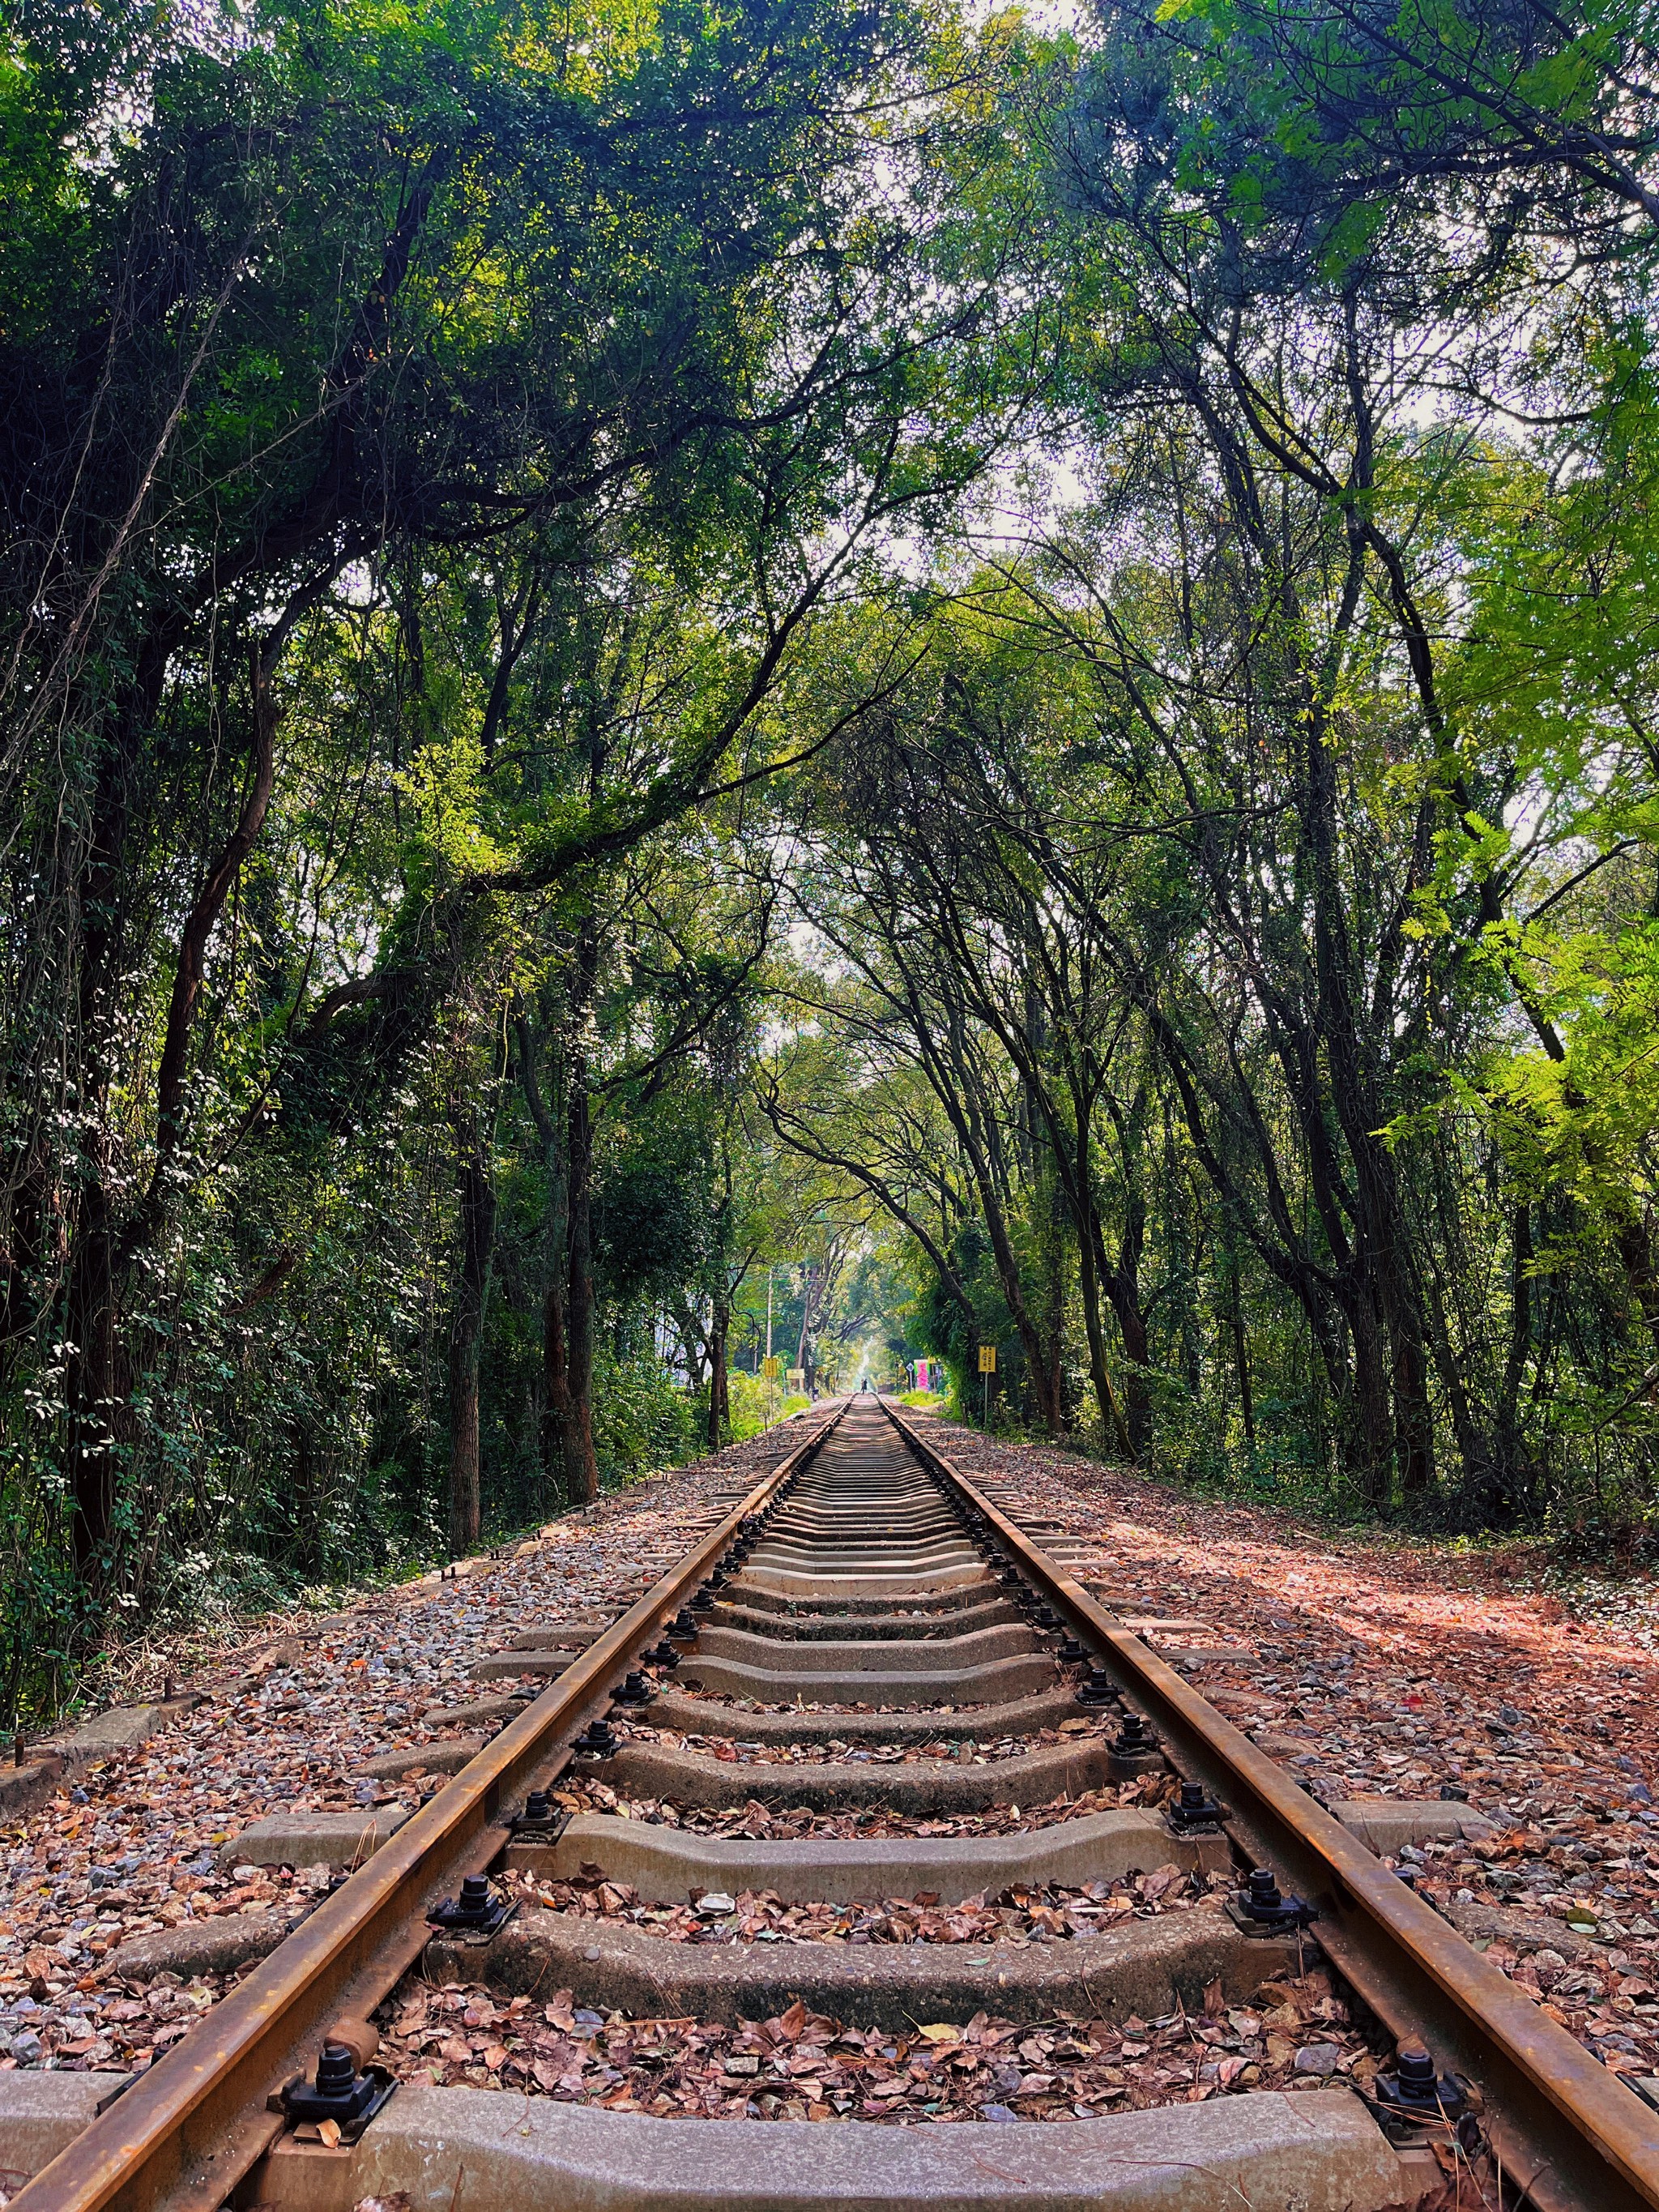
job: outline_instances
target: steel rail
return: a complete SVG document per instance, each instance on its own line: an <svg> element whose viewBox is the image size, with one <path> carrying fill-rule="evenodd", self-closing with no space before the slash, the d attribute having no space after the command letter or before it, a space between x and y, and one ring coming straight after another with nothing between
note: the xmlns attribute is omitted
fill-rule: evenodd
<svg viewBox="0 0 1659 2212"><path fill-rule="evenodd" d="M1625 2212L1659 2207L1659 2121L1648 2106L1527 1996L1182 1678L1065 1571L883 1397L882 1407L912 1449L990 1522L1006 1553L1101 1658L1158 1735L1182 1778L1199 1781L1227 1813L1226 1826L1255 1863L1271 1866L1282 1884L1317 1908L1316 1939L1333 1963L1394 2034L1421 2036L1441 2065L1476 2084L1487 2105L1482 2119L1510 2179L1540 2212Z"/></svg>
<svg viewBox="0 0 1659 2212"><path fill-rule="evenodd" d="M511 1834L498 1815L534 1778L550 1778L568 1758L568 1735L609 1705L612 1679L726 1552L743 1517L761 1509L818 1448L843 1416L844 1402L445 1786L264 1960L12 2199L12 2212L159 2212L221 2206L283 2129L265 2100L313 2059L323 2032L343 2015L360 2017L384 1998L417 1959L428 1939L424 1912L465 1874L487 1869Z"/></svg>

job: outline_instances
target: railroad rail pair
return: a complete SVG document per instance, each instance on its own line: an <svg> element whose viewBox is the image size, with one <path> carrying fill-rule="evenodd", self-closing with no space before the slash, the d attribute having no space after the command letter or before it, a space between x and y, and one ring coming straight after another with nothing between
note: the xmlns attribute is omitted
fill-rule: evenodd
<svg viewBox="0 0 1659 2212"><path fill-rule="evenodd" d="M618 1687L759 1518L773 1509L848 1418L845 1401L823 1419L659 1581L148 2072L141 2075L14 2200L14 2212L220 2212L289 2125L270 2101L280 2084L313 2070L324 2041L382 2002L421 1958L438 1901L500 1864L512 1841L511 1815L564 1772L578 1734L605 1718ZM891 1404L878 1401L890 1431L974 1527L978 1542L1039 1595L1152 1735L1181 1778L1217 1810L1242 1869L1265 1867L1316 1912L1316 1939L1334 1968L1397 2039L1421 2039L1437 2069L1474 2085L1511 2194L1545 2212L1612 2212L1659 2205L1659 2140L1649 2110L1053 1559Z"/></svg>

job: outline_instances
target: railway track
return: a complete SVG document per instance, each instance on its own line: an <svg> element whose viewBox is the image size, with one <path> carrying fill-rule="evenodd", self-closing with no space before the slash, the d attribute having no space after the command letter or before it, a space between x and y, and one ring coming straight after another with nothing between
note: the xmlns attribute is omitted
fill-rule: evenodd
<svg viewBox="0 0 1659 2212"><path fill-rule="evenodd" d="M16 2212L115 2207L330 2212L406 2196L413 2212L579 2208L1079 2207L1375 2212L1528 2203L1546 2212L1659 2205L1654 2116L1019 1527L1012 1500L976 1490L883 1401L835 1407L621 1620L544 1632L546 1688L160 2061L125 2087L106 2075L46 2076L105 2105L13 2199ZM519 2094L432 2082L420 2063L447 2021L471 2017L523 2051Z"/></svg>

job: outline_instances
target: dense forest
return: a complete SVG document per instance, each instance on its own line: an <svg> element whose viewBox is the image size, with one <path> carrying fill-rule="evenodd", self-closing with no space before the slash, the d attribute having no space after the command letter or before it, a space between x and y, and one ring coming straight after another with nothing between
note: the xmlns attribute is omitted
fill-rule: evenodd
<svg viewBox="0 0 1659 2212"><path fill-rule="evenodd" d="M105 1644L156 1618L255 1604L462 1550L754 1427L790 1402L757 1373L766 1347L819 1392L933 1354L979 1418L978 1346L999 1347L992 1419L1165 1473L1467 1531L1522 1529L1638 1556L1659 1523L1659 89L1650 15L1629 0L1133 0L1026 15L923 0L432 0L413 11L369 0L20 0L0 46L0 1708L33 1711Z"/></svg>

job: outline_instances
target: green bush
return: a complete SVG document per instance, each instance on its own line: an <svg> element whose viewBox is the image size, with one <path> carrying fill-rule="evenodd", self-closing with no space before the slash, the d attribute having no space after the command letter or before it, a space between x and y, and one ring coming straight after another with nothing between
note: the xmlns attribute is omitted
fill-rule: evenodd
<svg viewBox="0 0 1659 2212"><path fill-rule="evenodd" d="M601 1354L596 1360L592 1401L595 1449L603 1483L618 1487L679 1463L696 1454L696 1430L693 1405L655 1358L647 1353L622 1361Z"/></svg>

